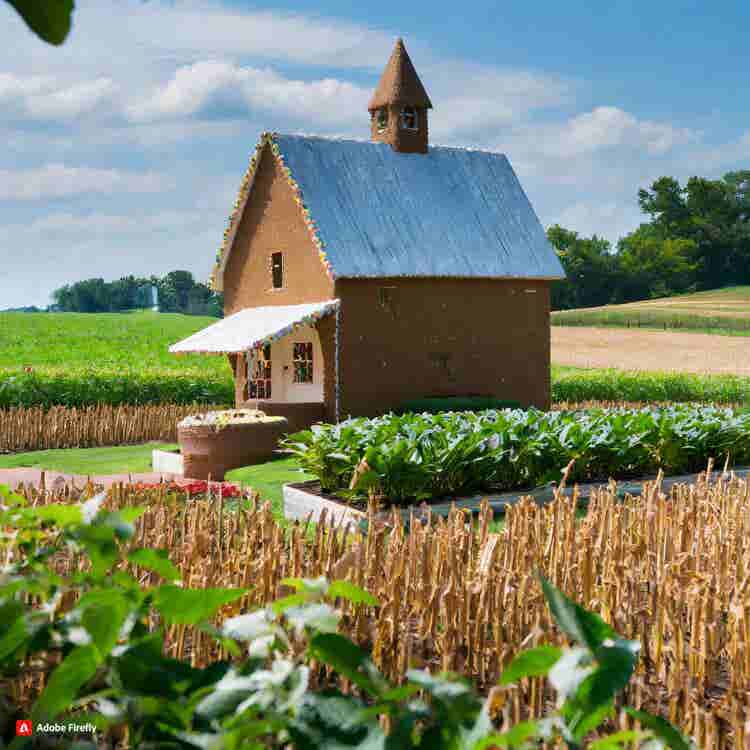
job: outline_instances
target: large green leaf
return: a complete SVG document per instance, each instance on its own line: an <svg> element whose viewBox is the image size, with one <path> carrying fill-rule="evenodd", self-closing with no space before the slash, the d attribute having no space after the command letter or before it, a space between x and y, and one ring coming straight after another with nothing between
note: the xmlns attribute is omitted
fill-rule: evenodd
<svg viewBox="0 0 750 750"><path fill-rule="evenodd" d="M10 5L15 8L32 31L45 41L54 45L61 45L67 37L71 27L74 4L73 0L6 0Z"/></svg>
<svg viewBox="0 0 750 750"><path fill-rule="evenodd" d="M308 651L310 657L326 663L339 673L372 695L376 696L381 692L375 678L376 670L367 653L345 637L334 633L318 633L310 640Z"/></svg>
<svg viewBox="0 0 750 750"><path fill-rule="evenodd" d="M155 572L166 580L171 581L179 580L181 576L179 571L169 559L167 551L162 549L152 549L140 548L129 553L128 560L133 563L147 569Z"/></svg>
<svg viewBox="0 0 750 750"><path fill-rule="evenodd" d="M624 706L624 710L632 717L639 721L641 725L651 730L655 735L666 743L668 747L674 750L691 750L690 742L669 722L661 717L653 715L647 712L634 709Z"/></svg>
<svg viewBox="0 0 750 750"><path fill-rule="evenodd" d="M78 695L82 687L93 678L99 661L96 648L92 645L74 648L68 655L54 670L44 690L36 702L32 710L32 718L35 723L41 720L52 720L65 710Z"/></svg>
<svg viewBox="0 0 750 750"><path fill-rule="evenodd" d="M167 622L179 624L196 624L202 621L210 619L221 607L238 599L247 593L247 589L210 588L206 589L187 589L171 584L158 587L154 591L154 604Z"/></svg>
<svg viewBox="0 0 750 750"><path fill-rule="evenodd" d="M582 645L587 647L593 652L607 639L618 640L618 634L602 619L594 613L588 611L570 599L550 583L543 575L539 574L540 581L551 612L558 625L568 636Z"/></svg>
<svg viewBox="0 0 750 750"><path fill-rule="evenodd" d="M367 591L346 580L339 580L332 582L328 590L328 596L332 598L339 597L346 599L355 604L365 604L371 606L378 606L379 603L376 597Z"/></svg>
<svg viewBox="0 0 750 750"><path fill-rule="evenodd" d="M105 659L117 643L119 634L127 616L131 610L131 604L118 589L105 589L97 592L99 596L84 603L82 609L81 624L89 633L101 659Z"/></svg>
<svg viewBox="0 0 750 750"><path fill-rule="evenodd" d="M508 667L502 674L499 683L505 685L514 682L523 677L546 675L549 670L558 660L562 653L562 649L552 646L541 646L521 652L515 656Z"/></svg>

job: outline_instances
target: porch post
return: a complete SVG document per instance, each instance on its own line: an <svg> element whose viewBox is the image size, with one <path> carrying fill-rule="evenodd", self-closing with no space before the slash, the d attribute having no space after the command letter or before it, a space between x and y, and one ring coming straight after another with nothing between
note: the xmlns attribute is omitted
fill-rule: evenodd
<svg viewBox="0 0 750 750"><path fill-rule="evenodd" d="M335 317L335 404L334 415L336 424L340 421L340 323L341 319L340 310L340 304L336 306Z"/></svg>

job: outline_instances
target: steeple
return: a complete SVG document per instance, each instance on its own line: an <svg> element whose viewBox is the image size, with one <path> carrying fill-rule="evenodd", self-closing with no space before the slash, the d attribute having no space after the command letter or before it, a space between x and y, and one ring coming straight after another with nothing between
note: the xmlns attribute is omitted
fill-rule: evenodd
<svg viewBox="0 0 750 750"><path fill-rule="evenodd" d="M393 51L368 106L371 117L371 140L390 144L394 150L407 153L426 153L428 149L427 111L432 105L404 45L403 40L399 37Z"/></svg>

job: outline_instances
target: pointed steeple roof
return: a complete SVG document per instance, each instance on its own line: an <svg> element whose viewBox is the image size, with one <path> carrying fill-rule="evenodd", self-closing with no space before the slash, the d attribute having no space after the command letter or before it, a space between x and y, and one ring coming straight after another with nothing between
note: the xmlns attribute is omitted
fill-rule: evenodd
<svg viewBox="0 0 750 750"><path fill-rule="evenodd" d="M430 100L422 84L401 38L398 38L394 49L368 106L369 111L392 104L410 105L415 107L432 108Z"/></svg>

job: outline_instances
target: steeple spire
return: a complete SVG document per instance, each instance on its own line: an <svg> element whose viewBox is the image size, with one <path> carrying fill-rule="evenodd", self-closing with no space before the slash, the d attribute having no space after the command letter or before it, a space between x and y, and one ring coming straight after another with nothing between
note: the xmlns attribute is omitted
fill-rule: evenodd
<svg viewBox="0 0 750 750"><path fill-rule="evenodd" d="M371 117L371 136L373 140L388 143L397 151L406 152L426 152L428 145L427 120L427 109L432 108L432 104L408 54L402 39L398 38L392 53L368 106Z"/></svg>

